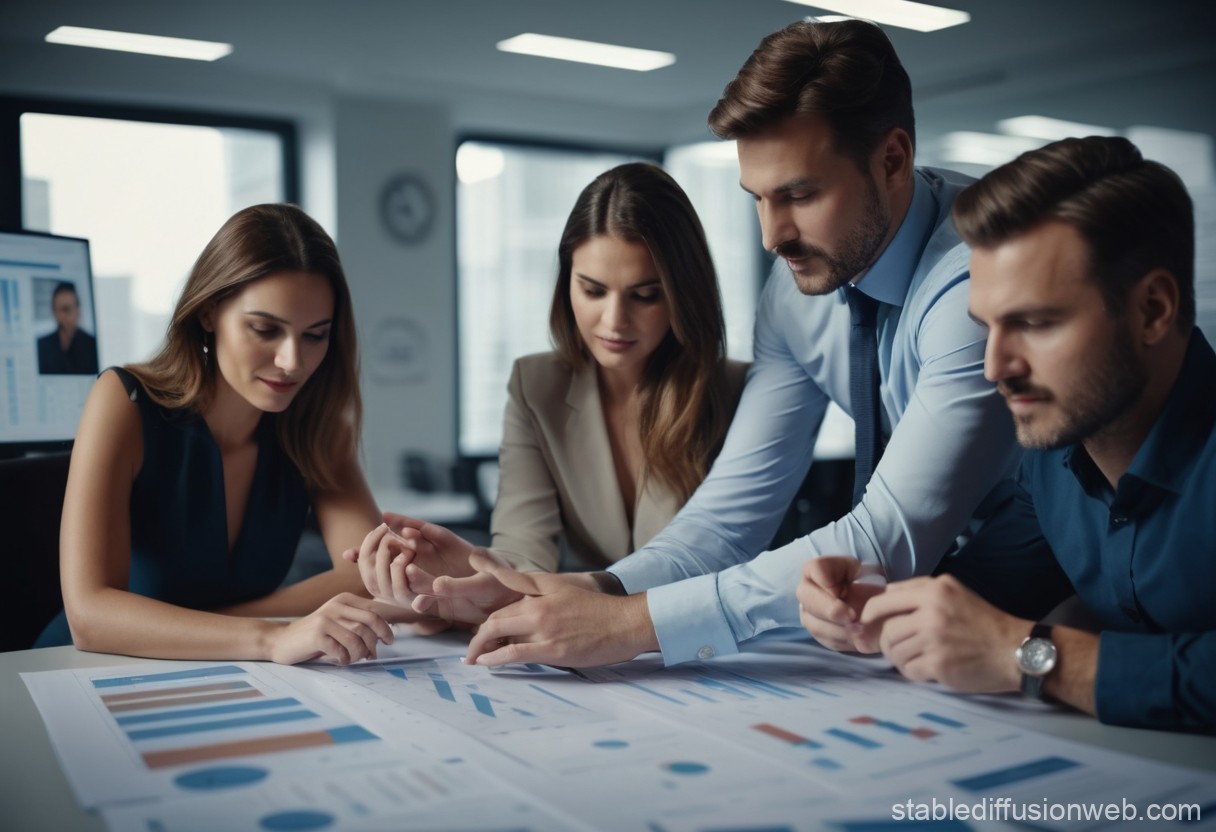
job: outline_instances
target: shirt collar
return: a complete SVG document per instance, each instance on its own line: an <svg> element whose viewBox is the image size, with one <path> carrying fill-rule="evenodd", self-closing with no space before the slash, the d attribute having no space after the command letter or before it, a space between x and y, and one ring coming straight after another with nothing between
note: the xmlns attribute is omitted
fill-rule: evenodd
<svg viewBox="0 0 1216 832"><path fill-rule="evenodd" d="M1131 476L1160 489L1182 494L1188 476L1216 427L1216 398L1210 395L1211 379L1216 376L1216 354L1200 330L1193 327L1182 367L1161 412L1124 476ZM1105 479L1080 443L1067 448L1063 456L1063 464L1071 470L1087 493L1094 495L1106 487Z"/></svg>
<svg viewBox="0 0 1216 832"><path fill-rule="evenodd" d="M914 175L914 192L907 212L898 230L885 250L868 270L862 273L865 278L856 289L882 303L902 307L926 242L936 225L937 205L932 190L917 171Z"/></svg>
<svg viewBox="0 0 1216 832"><path fill-rule="evenodd" d="M1129 467L1128 472L1157 487L1181 493L1188 477L1216 427L1216 398L1211 395L1212 378L1216 378L1216 354L1199 328L1193 328L1182 366L1163 409Z"/></svg>

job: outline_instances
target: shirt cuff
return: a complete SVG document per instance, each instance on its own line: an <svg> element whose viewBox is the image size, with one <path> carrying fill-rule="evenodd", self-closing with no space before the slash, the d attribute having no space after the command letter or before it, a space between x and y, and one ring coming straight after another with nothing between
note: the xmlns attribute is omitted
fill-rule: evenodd
<svg viewBox="0 0 1216 832"><path fill-rule="evenodd" d="M1095 679L1095 708L1098 719L1104 723L1129 726L1164 727L1176 724L1177 717L1172 694L1174 674L1171 651L1162 635L1138 633L1123 633L1107 631L1100 634L1098 664Z"/></svg>
<svg viewBox="0 0 1216 832"><path fill-rule="evenodd" d="M657 570L648 567L646 561L656 560L655 556L636 553L611 565L605 570L616 578L621 584L627 594L634 594L648 590L653 587L668 583L670 579L658 574ZM657 560L665 560L660 556Z"/></svg>
<svg viewBox="0 0 1216 832"><path fill-rule="evenodd" d="M695 577L653 588L647 591L648 608L666 666L694 660L706 660L717 656L738 653L738 645L718 599L716 573Z"/></svg>

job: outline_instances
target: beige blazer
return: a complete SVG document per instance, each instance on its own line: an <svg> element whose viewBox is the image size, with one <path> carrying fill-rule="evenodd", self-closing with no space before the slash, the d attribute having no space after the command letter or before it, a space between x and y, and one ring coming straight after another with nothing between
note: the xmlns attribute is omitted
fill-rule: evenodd
<svg viewBox="0 0 1216 832"><path fill-rule="evenodd" d="M649 478L638 495L630 527L615 471L593 363L575 372L553 352L526 356L515 361L510 380L499 459L500 471L498 495L491 523L492 549L522 570L558 571L560 535L572 552L589 567L601 568L623 558L649 541L673 518L682 505L675 494ZM727 361L732 405L738 401L747 367L745 362Z"/></svg>

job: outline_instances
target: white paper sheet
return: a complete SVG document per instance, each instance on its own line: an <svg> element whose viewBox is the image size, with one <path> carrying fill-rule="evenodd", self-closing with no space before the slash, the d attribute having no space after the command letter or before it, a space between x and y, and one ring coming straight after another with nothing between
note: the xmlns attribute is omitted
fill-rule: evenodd
<svg viewBox="0 0 1216 832"><path fill-rule="evenodd" d="M219 829L292 828L273 824L319 822L314 828L444 830L591 829L685 832L826 829L842 832L882 832L904 828L928 804L988 808L983 822L954 819L945 829L1005 829L1012 803L1041 807L1040 829L1134 829L1134 824L1052 817L1056 805L1114 805L1195 804L1203 808L1203 822L1173 826L1179 830L1216 829L1216 777L1054 738L1004 721L999 712L898 678L885 663L842 656L807 645L772 645L747 654L664 669L654 657L576 675L537 665L515 665L495 672L461 663L449 644L402 646L400 654L348 667L184 663L167 672L113 668L23 674L72 786L85 806L101 806L111 828L189 832L193 815L206 810ZM443 792L417 789L426 777L430 783L460 782ZM894 817L902 805L908 821Z"/></svg>

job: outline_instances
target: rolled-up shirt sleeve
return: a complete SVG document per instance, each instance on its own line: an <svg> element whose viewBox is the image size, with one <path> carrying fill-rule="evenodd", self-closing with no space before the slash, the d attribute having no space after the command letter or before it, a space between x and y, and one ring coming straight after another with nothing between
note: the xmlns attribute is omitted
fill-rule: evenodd
<svg viewBox="0 0 1216 832"><path fill-rule="evenodd" d="M1095 679L1095 705L1098 718L1105 723L1148 728L1216 732L1216 632L1194 633L1131 633L1106 631L1100 635L1097 673Z"/></svg>

